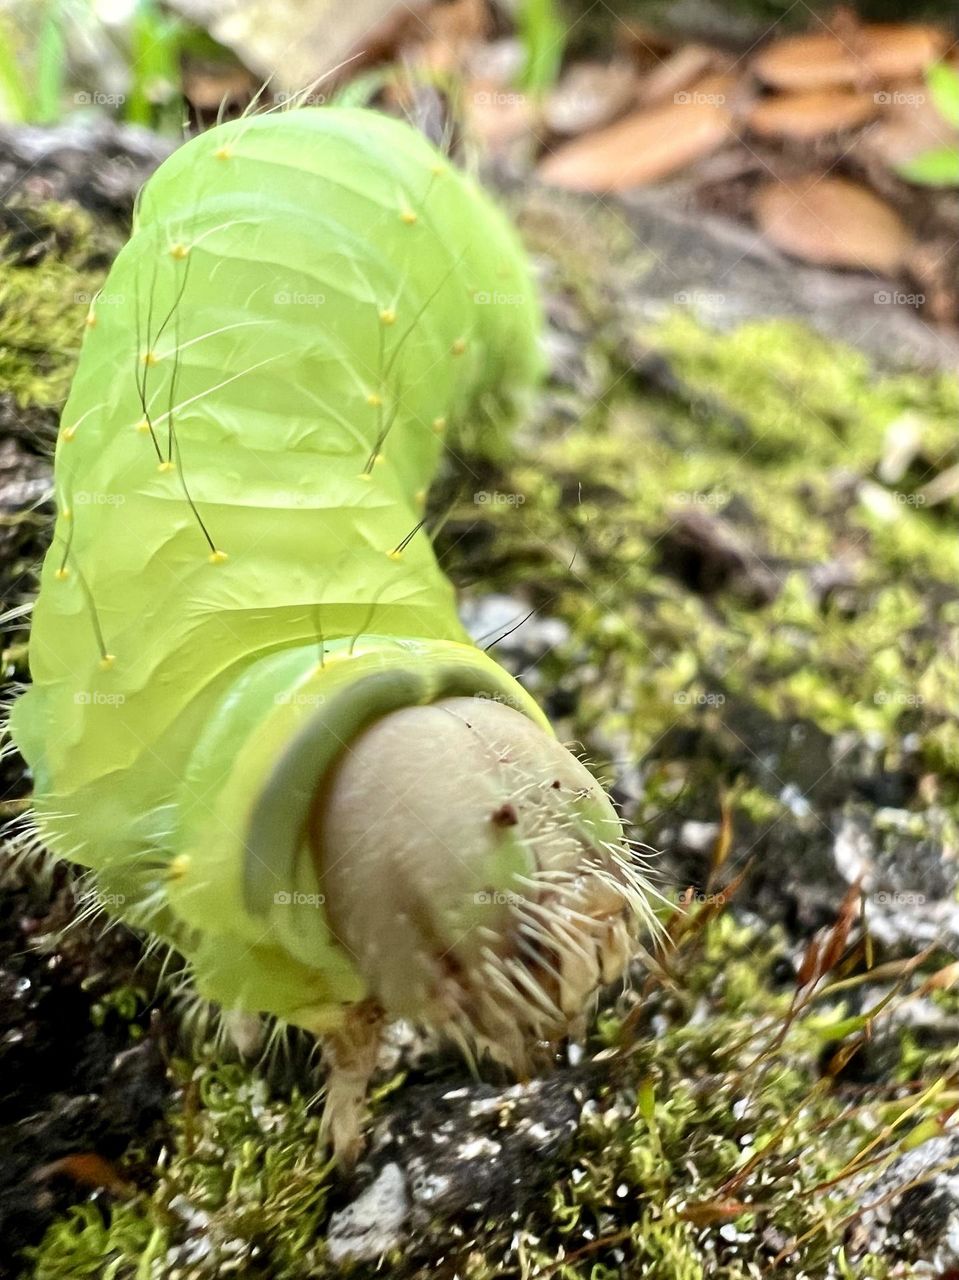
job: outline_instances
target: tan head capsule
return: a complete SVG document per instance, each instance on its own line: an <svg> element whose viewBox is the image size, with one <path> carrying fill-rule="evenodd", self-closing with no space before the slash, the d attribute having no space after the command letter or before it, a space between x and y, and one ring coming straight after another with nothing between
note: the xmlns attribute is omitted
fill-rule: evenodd
<svg viewBox="0 0 959 1280"><path fill-rule="evenodd" d="M332 929L352 957L385 1014L444 1029L522 1071L536 1042L560 1038L600 986L624 972L639 915L648 911L646 888L622 846L620 822L601 787L578 759L528 718L500 701L454 696L426 706L407 707L385 715L353 740L329 775L312 811L311 836Z"/></svg>

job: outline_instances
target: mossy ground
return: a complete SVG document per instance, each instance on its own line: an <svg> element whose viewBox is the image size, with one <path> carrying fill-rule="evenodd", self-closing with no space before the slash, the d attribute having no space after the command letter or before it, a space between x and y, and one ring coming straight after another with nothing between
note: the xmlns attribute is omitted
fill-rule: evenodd
<svg viewBox="0 0 959 1280"><path fill-rule="evenodd" d="M928 982L952 957L932 951L915 973L870 945L859 923L837 941L827 971L797 999L798 932L844 919L837 900L817 919L757 914L762 865L786 856L795 883L772 884L783 900L814 875L838 814L862 820L881 858L906 861L925 849L946 881L955 862L959 739L955 726L956 509L918 501L926 481L956 459L957 384L944 376L880 376L861 358L787 324L754 325L717 337L679 314L643 335L603 314L602 267L579 260L554 266L548 287L574 316L581 375L556 378L508 466L471 458L487 499L458 501L439 538L445 567L472 594L504 590L565 621L569 637L528 675L566 735L579 737L616 782L638 836L653 842L686 819L716 822L717 836L687 880L697 889L683 916L674 907L686 879L668 859L659 876L678 945L592 1022L587 1049L606 1065L589 1076L575 1138L547 1170L549 1194L430 1226L385 1261L396 1277L657 1277L888 1276L894 1259L844 1255L844 1227L868 1196L867 1184L900 1150L944 1129L959 1099L954 1051L920 1040L896 1011L920 1000L955 1018L959 1005L947 980ZM42 1279L245 1276L290 1280L339 1274L326 1253L325 1228L349 1186L320 1149L316 1075L306 1068L292 1088L203 1044L170 1055L172 1098L162 1129L133 1142L117 1165L127 1189L82 1191L23 1258L26 1273ZM72 235L40 261L11 266L0 325L0 370L20 409L62 398L83 316L49 302L92 291L100 268ZM888 427L912 414L922 443L896 487L879 479ZM643 380L627 353L635 340L669 364L676 392ZM394 1079L376 1105L387 1113L402 1082ZM443 492L462 492L462 472L453 464ZM743 873L738 895L724 903L721 886ZM468 1071L445 1064L437 1071L467 1082ZM875 1044L886 1046L882 1071L872 1069ZM893 965L863 982L869 962ZM873 1017L870 1012L898 984L893 1000ZM13 576L11 604L25 591Z"/></svg>

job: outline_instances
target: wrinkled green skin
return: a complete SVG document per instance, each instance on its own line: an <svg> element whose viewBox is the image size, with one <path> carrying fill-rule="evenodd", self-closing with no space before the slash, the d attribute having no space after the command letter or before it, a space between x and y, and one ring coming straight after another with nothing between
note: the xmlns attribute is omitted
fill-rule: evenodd
<svg viewBox="0 0 959 1280"><path fill-rule="evenodd" d="M538 375L538 313L526 263L510 228L481 192L410 128L373 113L354 109L308 109L232 122L192 140L165 162L143 191L133 232L94 306L56 449L57 530L43 569L30 646L32 685L12 710L11 731L34 773L36 826L51 849L92 869L105 908L174 942L192 961L200 990L228 1008L270 1012L318 1031L335 1022L339 1009L366 996L366 983L314 904L274 900L321 890L303 834L311 793L342 744L391 708L477 693L503 700L549 729L527 694L465 636L425 531L395 551L417 524L446 433L510 418Z"/></svg>

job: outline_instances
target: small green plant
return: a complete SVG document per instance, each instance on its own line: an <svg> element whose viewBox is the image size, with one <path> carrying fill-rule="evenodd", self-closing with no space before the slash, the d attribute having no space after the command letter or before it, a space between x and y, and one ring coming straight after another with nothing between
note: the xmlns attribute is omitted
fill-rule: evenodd
<svg viewBox="0 0 959 1280"><path fill-rule="evenodd" d="M918 185L941 187L959 186L959 142L954 141L925 151L898 167L899 174L907 180ZM940 116L955 129L959 129L959 71L943 62L932 65L926 72L926 81L934 104Z"/></svg>
<svg viewBox="0 0 959 1280"><path fill-rule="evenodd" d="M33 76L27 77L22 64L23 50L11 24L5 18L0 25L0 116L17 123L26 122L49 123L59 118L64 64L64 42L59 0L49 0L38 7L39 20L36 27L35 45L32 54Z"/></svg>
<svg viewBox="0 0 959 1280"><path fill-rule="evenodd" d="M522 88L535 95L540 95L550 89L558 78L567 37L566 26L559 14L555 0L523 0L517 15L517 22L525 53L524 67L520 79Z"/></svg>
<svg viewBox="0 0 959 1280"><path fill-rule="evenodd" d="M37 0L35 6L25 2L0 15L0 120L14 123L57 124L73 111L111 111L126 121L178 135L183 115L183 60L192 55L215 61L224 59L224 51L206 33L165 12L157 0L137 0L122 23L103 20L92 0ZM98 68L91 84L88 66Z"/></svg>

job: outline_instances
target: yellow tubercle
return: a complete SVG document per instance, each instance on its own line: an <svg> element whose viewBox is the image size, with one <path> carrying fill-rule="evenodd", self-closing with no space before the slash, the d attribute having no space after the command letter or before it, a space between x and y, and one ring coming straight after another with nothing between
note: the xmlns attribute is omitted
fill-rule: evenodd
<svg viewBox="0 0 959 1280"><path fill-rule="evenodd" d="M76 427L74 424L63 429L61 433L61 438L66 441L70 441L74 439L76 432Z"/></svg>
<svg viewBox="0 0 959 1280"><path fill-rule="evenodd" d="M151 425L148 420L144 419L135 424L134 429L141 434L145 434L149 432L151 428Z"/></svg>
<svg viewBox="0 0 959 1280"><path fill-rule="evenodd" d="M175 856L168 865L167 872L169 879L178 880L184 878L188 872L191 864L191 857L187 854L182 853Z"/></svg>
<svg viewBox="0 0 959 1280"><path fill-rule="evenodd" d="M111 669L115 662L115 655L106 652L101 658L99 665L101 669L105 671Z"/></svg>
<svg viewBox="0 0 959 1280"><path fill-rule="evenodd" d="M441 433L446 429L447 423L447 419L441 416L434 419L432 425L432 430L438 434Z"/></svg>
<svg viewBox="0 0 959 1280"><path fill-rule="evenodd" d="M390 326L394 324L396 320L396 314L394 310L390 309L384 309L379 312L379 319L384 326Z"/></svg>
<svg viewBox="0 0 959 1280"><path fill-rule="evenodd" d="M174 463L170 460L163 460L158 465L158 471L163 472L168 472L174 470Z"/></svg>
<svg viewBox="0 0 959 1280"><path fill-rule="evenodd" d="M220 160L226 160L232 158L232 152L229 147L224 145L217 149L214 153L214 157Z"/></svg>
<svg viewBox="0 0 959 1280"><path fill-rule="evenodd" d="M402 222L407 225L414 225L418 220L418 215L410 209L406 209L401 212L400 217Z"/></svg>
<svg viewBox="0 0 959 1280"><path fill-rule="evenodd" d="M149 350L143 354L141 358L144 365L151 367L157 364L160 357L155 351Z"/></svg>
<svg viewBox="0 0 959 1280"><path fill-rule="evenodd" d="M373 407L377 407L382 405L382 397L376 393L369 393L366 398L367 404Z"/></svg>
<svg viewBox="0 0 959 1280"><path fill-rule="evenodd" d="M170 251L171 256L177 260L181 260L187 257L189 250L187 246L179 242L171 246Z"/></svg>
<svg viewBox="0 0 959 1280"><path fill-rule="evenodd" d="M227 553L219 549L215 549L208 557L211 564L220 564L224 562L229 558Z"/></svg>
<svg viewBox="0 0 959 1280"><path fill-rule="evenodd" d="M67 567L61 566L55 572L55 578L60 581L63 581L69 578L70 571Z"/></svg>
<svg viewBox="0 0 959 1280"><path fill-rule="evenodd" d="M452 343L451 352L454 356L460 356L466 351L467 345L465 339L459 338Z"/></svg>

